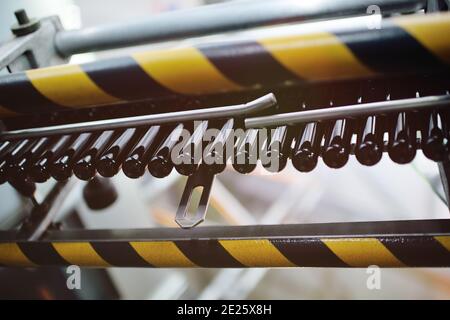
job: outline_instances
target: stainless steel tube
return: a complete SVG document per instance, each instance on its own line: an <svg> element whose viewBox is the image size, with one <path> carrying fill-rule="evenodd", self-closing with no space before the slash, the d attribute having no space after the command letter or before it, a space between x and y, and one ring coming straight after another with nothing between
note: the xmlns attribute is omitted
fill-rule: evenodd
<svg viewBox="0 0 450 320"><path fill-rule="evenodd" d="M293 124L344 118L366 115L372 115L382 113L396 112L428 108L433 108L450 105L450 95L442 95L440 96L431 96L419 98L404 99L369 103L345 106L287 113L268 116L249 118L245 119L245 124L246 128L255 128L271 126L289 125Z"/></svg>
<svg viewBox="0 0 450 320"><path fill-rule="evenodd" d="M58 51L64 56L85 52L103 50L190 37L243 29L259 26L306 20L367 14L368 7L374 4L374 0L348 0L344 1L322 0L309 1L281 0L274 1L266 0L253 1L249 0L241 0L228 3L170 12L131 22L113 24L76 30L61 31L56 35L55 44ZM414 12L424 7L426 0L377 0L375 4L379 7L383 15L397 12Z"/></svg>
<svg viewBox="0 0 450 320"><path fill-rule="evenodd" d="M0 132L0 141L18 139L55 135L59 135L86 132L97 130L106 130L135 127L145 125L158 125L171 122L180 122L196 120L206 120L216 118L223 118L247 115L253 112L274 106L277 102L274 95L270 93L250 102L243 104L229 106L208 108L164 113L122 118L111 119L60 125L45 127L25 129L10 131Z"/></svg>

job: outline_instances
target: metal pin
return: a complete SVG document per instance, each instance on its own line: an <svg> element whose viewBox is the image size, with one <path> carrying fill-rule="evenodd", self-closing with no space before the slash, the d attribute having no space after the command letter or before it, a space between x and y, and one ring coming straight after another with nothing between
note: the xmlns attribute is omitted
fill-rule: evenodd
<svg viewBox="0 0 450 320"><path fill-rule="evenodd" d="M5 141L1 143L0 150L0 159L2 159L4 157L13 150L13 148L17 146L19 142L17 141Z"/></svg>

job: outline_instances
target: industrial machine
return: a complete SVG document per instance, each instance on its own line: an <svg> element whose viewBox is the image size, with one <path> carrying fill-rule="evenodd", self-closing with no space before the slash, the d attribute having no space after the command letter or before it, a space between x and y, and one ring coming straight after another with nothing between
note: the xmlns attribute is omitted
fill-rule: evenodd
<svg viewBox="0 0 450 320"><path fill-rule="evenodd" d="M449 0L316 1L314 7L307 2L282 0L217 4L190 10L163 14L153 19L77 30L64 30L56 16L39 19L29 18L24 10L16 11L17 23L10 28L15 37L0 47L0 69L6 71L0 77L0 183L8 183L31 201L25 217L15 228L0 232L0 265L8 267L31 267L78 265L84 267L216 267L221 268L268 267L446 267L450 266L450 219L343 223L230 226L197 226L204 221L214 178L230 166L243 175L252 172L260 160L269 173L278 174L290 161L299 172L313 172L320 158L332 170L339 170L354 156L363 166L374 166L386 155L398 165L410 163L419 149L439 167L446 203L450 202L450 111L450 37ZM188 178L175 218L179 228L104 230L60 228L53 222L64 201L78 181L88 181L83 191L84 199L91 209L106 209L120 196L108 180L122 170L129 179L140 179L148 169L153 177L164 178L174 170ZM105 59L78 65L67 63L74 54L170 40L172 45L160 46L128 56ZM34 198L36 187L50 179L57 181L42 202ZM193 191L201 187L200 202L193 213L188 212ZM176 41L193 37L188 45Z"/></svg>

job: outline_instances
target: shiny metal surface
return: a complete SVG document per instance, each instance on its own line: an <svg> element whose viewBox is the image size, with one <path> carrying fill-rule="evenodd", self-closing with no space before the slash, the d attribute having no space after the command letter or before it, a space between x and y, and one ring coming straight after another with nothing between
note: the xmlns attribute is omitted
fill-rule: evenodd
<svg viewBox="0 0 450 320"><path fill-rule="evenodd" d="M270 126L290 125L294 124L343 118L384 113L406 111L420 109L433 108L447 106L450 104L450 95L435 96L387 101L376 102L352 105L329 108L287 113L268 116L249 118L245 119L245 124L246 128L256 128Z"/></svg>
<svg viewBox="0 0 450 320"><path fill-rule="evenodd" d="M107 130L121 128L127 128L148 125L153 125L174 122L179 122L197 120L203 120L247 115L251 113L271 107L276 105L277 101L274 95L271 93L250 102L243 104L229 106L208 108L165 113L122 118L94 121L37 128L24 129L4 132L0 134L0 140L10 140L53 135L79 133L94 130Z"/></svg>

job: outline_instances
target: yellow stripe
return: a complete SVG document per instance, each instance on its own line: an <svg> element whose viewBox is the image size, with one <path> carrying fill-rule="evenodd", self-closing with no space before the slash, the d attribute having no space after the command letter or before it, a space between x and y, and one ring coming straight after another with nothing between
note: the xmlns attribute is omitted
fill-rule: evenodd
<svg viewBox="0 0 450 320"><path fill-rule="evenodd" d="M55 249L62 258L71 264L82 266L101 267L106 267L110 266L95 250L90 243L86 242L66 242L62 243L58 242L51 243Z"/></svg>
<svg viewBox="0 0 450 320"><path fill-rule="evenodd" d="M26 267L37 266L27 258L16 243L0 243L0 264L8 266L17 266Z"/></svg>
<svg viewBox="0 0 450 320"><path fill-rule="evenodd" d="M106 93L96 85L78 65L64 65L45 68L35 69L26 71L27 76L34 86L39 92L50 100L60 105L70 107L74 107L98 105L117 102L120 100Z"/></svg>
<svg viewBox="0 0 450 320"><path fill-rule="evenodd" d="M450 251L450 236L435 236L435 239L443 246L449 251Z"/></svg>
<svg viewBox="0 0 450 320"><path fill-rule="evenodd" d="M375 73L361 63L345 45L341 43L337 37L328 33L314 33L316 34L298 35L262 39L258 40L278 61L301 78L312 80L321 80L333 78L337 76L341 78L349 77L358 77L371 75Z"/></svg>
<svg viewBox="0 0 450 320"><path fill-rule="evenodd" d="M173 242L169 241L155 241L153 242L130 242L130 244L136 251L140 256L150 264L156 267L196 267L196 265L187 258L178 248Z"/></svg>
<svg viewBox="0 0 450 320"><path fill-rule="evenodd" d="M244 265L251 267L264 267L268 266L275 267L296 267L296 265L291 262L274 247L269 240L219 240L220 244L237 260Z"/></svg>
<svg viewBox="0 0 450 320"><path fill-rule="evenodd" d="M372 265L377 265L385 267L396 267L403 266L403 263L396 258L377 238L352 238L350 239L321 239L323 243L342 260L349 265L355 267L366 267Z"/></svg>
<svg viewBox="0 0 450 320"><path fill-rule="evenodd" d="M211 62L200 53L196 48L180 48L169 50L159 50L134 54L133 57L148 75L164 86L175 92L186 94L198 94L222 92L240 89L240 86L228 79L219 71L215 67Z"/></svg>
<svg viewBox="0 0 450 320"><path fill-rule="evenodd" d="M419 42L431 52L448 64L450 64L450 42L448 39L450 28L450 14L446 13L446 14L428 14L420 17L420 19L416 18L395 18L393 21L414 37Z"/></svg>

